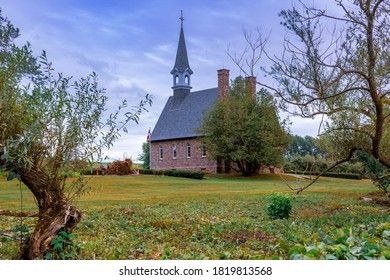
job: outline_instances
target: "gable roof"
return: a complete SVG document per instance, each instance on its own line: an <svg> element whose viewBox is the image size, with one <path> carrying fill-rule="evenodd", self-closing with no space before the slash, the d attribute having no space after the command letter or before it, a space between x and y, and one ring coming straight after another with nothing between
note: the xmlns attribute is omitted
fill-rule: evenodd
<svg viewBox="0 0 390 280"><path fill-rule="evenodd" d="M203 113L213 106L218 97L218 87L194 92L185 93L181 93L179 106L177 103L177 96L170 96L158 120L151 136L150 141L158 141L174 139L189 138L202 136L195 131L200 125L203 119Z"/></svg>

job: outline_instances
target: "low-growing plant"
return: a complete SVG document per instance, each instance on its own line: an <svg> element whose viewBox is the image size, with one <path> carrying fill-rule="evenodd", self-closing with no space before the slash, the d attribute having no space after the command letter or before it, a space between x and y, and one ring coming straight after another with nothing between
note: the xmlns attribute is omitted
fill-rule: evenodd
<svg viewBox="0 0 390 280"><path fill-rule="evenodd" d="M292 206L290 197L288 195L284 194L276 193L274 193L269 196L269 203L267 206L266 210L267 214L270 218L274 220L277 219L288 219L290 216L292 210Z"/></svg>
<svg viewBox="0 0 390 280"><path fill-rule="evenodd" d="M375 226L358 225L359 226L344 230L340 228L336 230L335 236L331 238L325 236L316 242L307 245L304 243L297 244L291 247L288 253L290 259L314 259L337 260L372 260L377 259L390 260L390 249L388 249L390 244L390 223L383 223Z"/></svg>
<svg viewBox="0 0 390 280"><path fill-rule="evenodd" d="M75 259L76 253L76 252L73 240L76 238L76 235L72 233L67 232L65 229L61 229L55 237L51 240L50 244L52 247L52 251L47 253L45 256L46 261L47 260L57 259L66 260L70 260Z"/></svg>

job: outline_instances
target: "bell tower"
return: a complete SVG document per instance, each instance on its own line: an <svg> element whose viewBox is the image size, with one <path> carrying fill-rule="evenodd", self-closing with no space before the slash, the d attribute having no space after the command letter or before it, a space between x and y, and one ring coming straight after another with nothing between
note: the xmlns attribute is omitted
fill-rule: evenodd
<svg viewBox="0 0 390 280"><path fill-rule="evenodd" d="M174 95L181 94L189 93L191 88L191 76L193 73L189 65L184 35L183 26L184 19L183 15L183 11L181 11L181 18L180 16L181 23L181 27L180 34L177 51L176 56L175 64L171 72L173 79L173 84L172 88L174 92Z"/></svg>

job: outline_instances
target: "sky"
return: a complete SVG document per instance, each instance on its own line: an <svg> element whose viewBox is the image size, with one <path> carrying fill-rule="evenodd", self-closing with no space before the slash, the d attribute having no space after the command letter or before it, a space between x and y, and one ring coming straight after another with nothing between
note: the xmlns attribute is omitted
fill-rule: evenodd
<svg viewBox="0 0 390 280"><path fill-rule="evenodd" d="M19 28L21 35L16 43L23 44L29 41L36 55L40 55L44 49L54 69L75 80L94 72L98 73L100 86L106 89L110 107L115 108L125 99L131 105L136 105L147 93L153 96L153 106L141 115L139 124L131 123L127 126L129 133L122 136L106 154L112 161L130 157L135 161L141 153L149 128L153 129L167 100L173 93L171 71L174 65L180 29L180 10L184 12L184 30L190 66L194 73L191 78L192 91L217 87L217 69L229 69L231 79L241 74L238 68L227 55L228 48L232 54L241 53L245 46L243 33L244 29L255 34L258 30L269 37L266 48L270 52L280 53L286 32L280 24L278 14L281 10L290 8L295 1L283 0L245 0L237 1L229 0L199 1L159 0L112 0L108 1L90 0L0 0L2 15L8 18L14 26ZM293 118L290 130L293 134L317 136L318 121ZM258 66L269 66L267 61L261 59ZM258 68L257 79L265 79L263 74ZM323 4L330 0L322 0Z"/></svg>

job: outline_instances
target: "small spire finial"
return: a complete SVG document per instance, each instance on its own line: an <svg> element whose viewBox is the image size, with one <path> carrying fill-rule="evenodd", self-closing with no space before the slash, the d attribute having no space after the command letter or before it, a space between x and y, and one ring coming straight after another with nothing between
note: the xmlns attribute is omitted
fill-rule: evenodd
<svg viewBox="0 0 390 280"><path fill-rule="evenodd" d="M181 24L182 29L183 27L183 23L184 19L183 14L183 10L181 10L181 18L180 16Z"/></svg>

